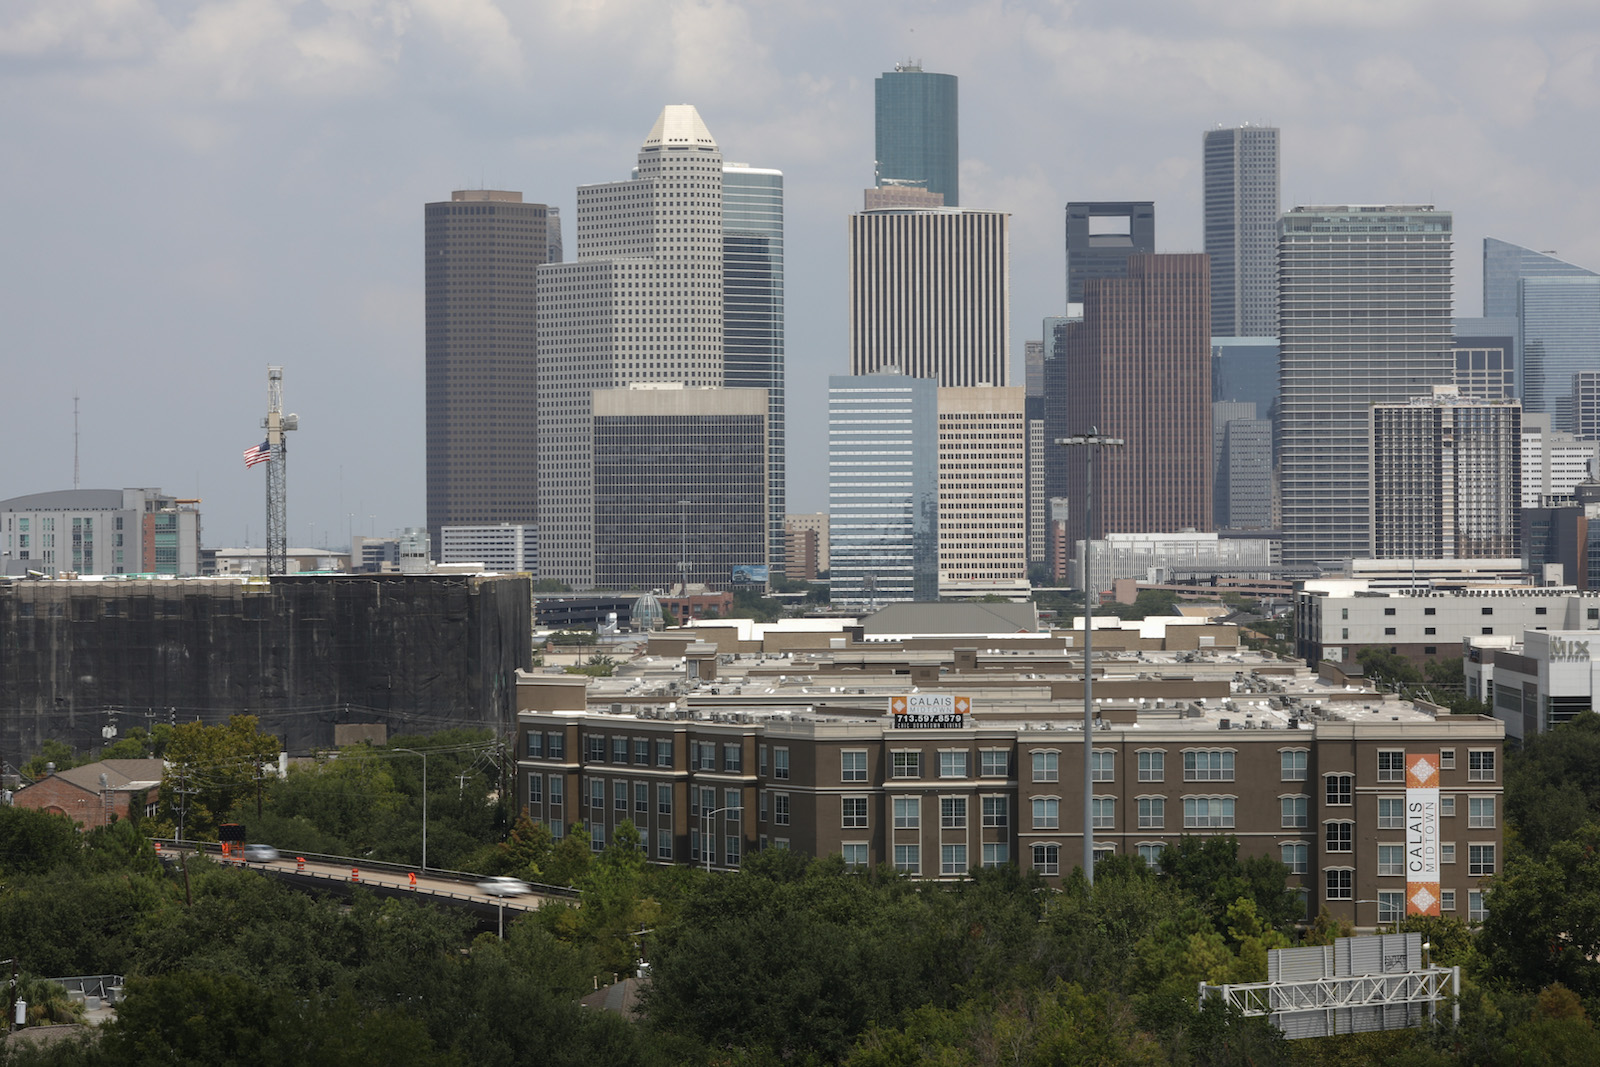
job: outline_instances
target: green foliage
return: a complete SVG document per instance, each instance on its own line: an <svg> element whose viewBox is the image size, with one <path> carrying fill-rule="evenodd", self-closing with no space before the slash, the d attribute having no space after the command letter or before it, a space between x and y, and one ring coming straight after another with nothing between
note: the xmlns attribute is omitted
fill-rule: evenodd
<svg viewBox="0 0 1600 1067"><path fill-rule="evenodd" d="M571 587L553 578L541 578L534 582L532 588L535 593L571 593Z"/></svg>
<svg viewBox="0 0 1600 1067"><path fill-rule="evenodd" d="M133 727L120 739L106 746L100 754L100 759L138 759L163 757L175 727L165 723L157 723L150 731L142 727Z"/></svg>
<svg viewBox="0 0 1600 1067"><path fill-rule="evenodd" d="M734 603L728 618L749 618L759 622L768 623L774 622L783 617L785 608L782 602L762 595L758 590L750 588L739 588L734 590Z"/></svg>
<svg viewBox="0 0 1600 1067"><path fill-rule="evenodd" d="M1534 856L1544 856L1559 841L1572 839L1585 824L1600 821L1600 717L1591 710L1549 731L1526 738L1521 752L1508 752L1505 799L1507 820L1516 827L1518 843Z"/></svg>
<svg viewBox="0 0 1600 1067"><path fill-rule="evenodd" d="M575 886L586 876L593 861L588 830L581 821L569 825L565 834L552 846L546 880L549 884Z"/></svg>
<svg viewBox="0 0 1600 1067"><path fill-rule="evenodd" d="M188 840L216 840L217 827L237 802L263 788L268 769L281 750L277 737L260 731L255 716L233 715L225 725L208 726L198 722L182 723L172 729L165 757L168 765L161 786L162 820L169 827L181 826Z"/></svg>
<svg viewBox="0 0 1600 1067"><path fill-rule="evenodd" d="M1285 929L1302 917L1302 905L1299 896L1287 887L1288 868L1270 857L1258 856L1239 859L1237 839L1232 836L1202 837L1185 835L1178 843L1163 850L1160 866L1163 877L1170 879L1204 906L1216 921L1219 931L1226 927L1229 909L1242 897L1250 900L1265 928Z"/></svg>
<svg viewBox="0 0 1600 1067"><path fill-rule="evenodd" d="M1178 594L1173 590L1143 589L1138 592L1133 604L1108 603L1096 609L1096 615L1110 615L1126 620L1142 619L1147 617L1176 614L1176 607L1179 602Z"/></svg>
<svg viewBox="0 0 1600 1067"><path fill-rule="evenodd" d="M565 673L595 677L609 677L614 674L617 664L612 656L597 653L589 657L585 664L578 666L569 666L565 668Z"/></svg>
<svg viewBox="0 0 1600 1067"><path fill-rule="evenodd" d="M1551 843L1543 855L1515 851L1488 893L1489 914L1479 947L1494 974L1513 982L1523 989L1536 989L1557 981L1584 996L1600 996L1600 873L1600 823L1582 826L1571 838Z"/></svg>
<svg viewBox="0 0 1600 1067"><path fill-rule="evenodd" d="M593 645L598 643L598 637L592 629L564 629L551 633L547 640L551 645L558 646Z"/></svg>
<svg viewBox="0 0 1600 1067"><path fill-rule="evenodd" d="M21 774L25 779L36 781L45 777L47 765L53 763L57 772L82 765L90 761L87 757L79 757L71 747L60 741L53 739L47 739L42 743L40 752L25 762L21 768Z"/></svg>
<svg viewBox="0 0 1600 1067"><path fill-rule="evenodd" d="M0 878L19 873L36 873L52 870L75 859L83 850L83 841L73 821L65 815L43 812L28 808L0 805Z"/></svg>
<svg viewBox="0 0 1600 1067"><path fill-rule="evenodd" d="M1404 657L1375 646L1365 646L1358 649L1355 657L1367 677L1379 683L1397 689L1422 682L1422 674Z"/></svg>

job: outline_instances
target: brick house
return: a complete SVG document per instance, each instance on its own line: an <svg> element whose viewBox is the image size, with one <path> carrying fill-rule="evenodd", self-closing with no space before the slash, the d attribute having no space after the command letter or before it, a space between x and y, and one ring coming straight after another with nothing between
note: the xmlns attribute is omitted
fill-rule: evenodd
<svg viewBox="0 0 1600 1067"><path fill-rule="evenodd" d="M111 759L53 773L14 793L13 806L68 815L84 830L108 825L112 817L127 818L135 804L143 815L155 814L164 765L161 759Z"/></svg>

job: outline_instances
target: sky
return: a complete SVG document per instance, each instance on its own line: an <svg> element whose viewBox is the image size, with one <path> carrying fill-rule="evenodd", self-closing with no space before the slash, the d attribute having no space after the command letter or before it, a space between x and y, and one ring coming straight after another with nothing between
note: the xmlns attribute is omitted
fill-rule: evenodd
<svg viewBox="0 0 1600 1067"><path fill-rule="evenodd" d="M283 365L285 408L301 416L290 442L288 529L291 544L347 545L349 535L424 525L422 206L464 188L508 188L561 208L570 258L577 185L624 179L663 104L694 103L728 159L786 172L790 512L826 509L826 464L803 461L825 447L826 375L845 372L845 222L873 175L873 78L905 59L960 78L962 206L1011 212L1013 380L1021 385L1021 348L1064 303L1064 204L1070 200L1155 200L1158 250L1201 251L1201 133L1214 125L1271 124L1282 129L1282 204L1429 203L1454 211L1457 315L1480 314L1481 238L1491 235L1600 270L1600 25L1591 0L1155 0L1140 3L642 0L9 0L0 7L0 370L0 498L73 487L75 453L82 488L154 487L200 499L206 545L264 544L264 467L245 470L240 452L260 440L268 364Z"/></svg>

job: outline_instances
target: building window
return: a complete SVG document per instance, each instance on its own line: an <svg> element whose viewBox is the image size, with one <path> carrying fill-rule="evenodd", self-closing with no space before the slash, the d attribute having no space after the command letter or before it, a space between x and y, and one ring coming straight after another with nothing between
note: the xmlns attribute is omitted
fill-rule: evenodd
<svg viewBox="0 0 1600 1067"><path fill-rule="evenodd" d="M1439 753L1440 767L1441 770L1456 770L1455 749L1441 749Z"/></svg>
<svg viewBox="0 0 1600 1067"><path fill-rule="evenodd" d="M982 866L989 868L997 867L1009 862L1009 848L1007 842L989 842L982 845Z"/></svg>
<svg viewBox="0 0 1600 1067"><path fill-rule="evenodd" d="M696 743L697 760L696 758L697 769L705 771L716 771L716 742L710 742Z"/></svg>
<svg viewBox="0 0 1600 1067"><path fill-rule="evenodd" d="M894 848L894 866L897 871L908 874L915 875L920 874L920 847L916 845L902 845L896 844Z"/></svg>
<svg viewBox="0 0 1600 1067"><path fill-rule="evenodd" d="M1235 824L1235 799L1231 797L1184 797L1184 828L1233 828Z"/></svg>
<svg viewBox="0 0 1600 1067"><path fill-rule="evenodd" d="M1115 799L1111 797L1093 797L1092 802L1092 829L1115 829Z"/></svg>
<svg viewBox="0 0 1600 1067"><path fill-rule="evenodd" d="M605 804L605 790L603 780L594 779L590 783L590 807L598 812L603 812ZM604 818L600 814L595 818Z"/></svg>
<svg viewBox="0 0 1600 1067"><path fill-rule="evenodd" d="M634 809L636 814L647 816L649 812L649 783L640 782L634 784ZM641 823L645 820L641 819Z"/></svg>
<svg viewBox="0 0 1600 1067"><path fill-rule="evenodd" d="M1423 611L1424 615L1429 616L1436 615L1436 608L1432 607L1425 607Z"/></svg>
<svg viewBox="0 0 1600 1067"><path fill-rule="evenodd" d="M846 750L841 752L841 781L846 782L864 782L868 780L867 767L867 753L863 750Z"/></svg>
<svg viewBox="0 0 1600 1067"><path fill-rule="evenodd" d="M1491 750L1469 750L1468 757L1468 781L1495 781L1495 752Z"/></svg>
<svg viewBox="0 0 1600 1067"><path fill-rule="evenodd" d="M1137 798L1138 826L1142 829L1164 829L1164 811L1165 797L1154 796Z"/></svg>
<svg viewBox="0 0 1600 1067"><path fill-rule="evenodd" d="M547 758L554 760L564 760L565 740L564 734L553 732L546 735L546 746Z"/></svg>
<svg viewBox="0 0 1600 1067"><path fill-rule="evenodd" d="M605 847L605 830L603 825L596 824L590 828L591 836L591 850L596 853L603 852Z"/></svg>
<svg viewBox="0 0 1600 1067"><path fill-rule="evenodd" d="M1136 853L1145 863L1147 867L1153 870L1159 869L1161 856L1166 845L1154 843L1143 843L1136 846Z"/></svg>
<svg viewBox="0 0 1600 1067"><path fill-rule="evenodd" d="M1387 607L1383 609L1384 616L1394 616L1396 613L1396 609L1393 607Z"/></svg>
<svg viewBox="0 0 1600 1067"><path fill-rule="evenodd" d="M1468 828L1493 828L1496 824L1496 801L1494 797L1468 797Z"/></svg>
<svg viewBox="0 0 1600 1067"><path fill-rule="evenodd" d="M1281 826L1285 828L1304 828L1308 826L1308 804L1309 798L1303 795L1280 797L1280 804Z"/></svg>
<svg viewBox="0 0 1600 1067"><path fill-rule="evenodd" d="M1234 752L1230 750L1184 750L1184 781L1234 781Z"/></svg>
<svg viewBox="0 0 1600 1067"><path fill-rule="evenodd" d="M765 744L758 744L758 774L764 778L768 772L768 746Z"/></svg>
<svg viewBox="0 0 1600 1067"><path fill-rule="evenodd" d="M1379 797L1378 802L1378 829L1404 829L1404 803L1403 798L1393 797Z"/></svg>
<svg viewBox="0 0 1600 1067"><path fill-rule="evenodd" d="M1009 819L1009 798L1005 796L982 796L982 818L984 827L994 828L1007 826Z"/></svg>
<svg viewBox="0 0 1600 1067"><path fill-rule="evenodd" d="M626 782L621 781L613 782L614 808L619 811L626 811L628 806L628 786Z"/></svg>
<svg viewBox="0 0 1600 1067"><path fill-rule="evenodd" d="M1381 924L1392 924L1400 922L1404 914L1404 893L1400 891L1384 891L1380 890L1377 894L1378 911L1376 920Z"/></svg>
<svg viewBox="0 0 1600 1067"><path fill-rule="evenodd" d="M1378 849L1378 862L1377 873L1380 877L1401 876L1405 874L1404 863L1404 846L1396 844L1386 845L1379 844Z"/></svg>
<svg viewBox="0 0 1600 1067"><path fill-rule="evenodd" d="M1005 749L985 749L980 751L980 772L983 777L1009 777L1010 771L1009 751Z"/></svg>
<svg viewBox="0 0 1600 1067"><path fill-rule="evenodd" d="M666 783L662 783L657 785L657 813L662 814L670 814L672 810L672 786Z"/></svg>
<svg viewBox="0 0 1600 1067"><path fill-rule="evenodd" d="M542 790L543 776L535 774L528 777L528 802L530 806L542 804Z"/></svg>
<svg viewBox="0 0 1600 1067"><path fill-rule="evenodd" d="M1495 872L1496 846L1492 844L1469 844L1469 857L1468 868L1469 876L1477 877L1493 875Z"/></svg>
<svg viewBox="0 0 1600 1067"><path fill-rule="evenodd" d="M1325 804L1332 806L1345 806L1353 803L1353 776L1348 775L1330 774L1325 777Z"/></svg>
<svg viewBox="0 0 1600 1067"><path fill-rule="evenodd" d="M1493 635L1494 631L1492 626L1485 626L1487 627L1482 627L1480 631L1482 635Z"/></svg>
<svg viewBox="0 0 1600 1067"><path fill-rule="evenodd" d="M1485 905L1485 893L1480 890L1468 890L1468 921L1472 923L1481 923L1487 920L1487 909ZM1590 609L1591 613L1596 609Z"/></svg>
<svg viewBox="0 0 1600 1067"><path fill-rule="evenodd" d="M773 807L773 824L778 825L790 825L790 796L785 793L774 793L772 797Z"/></svg>
<svg viewBox="0 0 1600 1067"><path fill-rule="evenodd" d="M915 779L921 777L922 755L921 751L897 751L892 754L892 776L897 779Z"/></svg>
<svg viewBox="0 0 1600 1067"><path fill-rule="evenodd" d="M1441 864L1454 864L1456 861L1456 846L1454 842L1444 842L1440 844L1440 860Z"/></svg>
<svg viewBox="0 0 1600 1067"><path fill-rule="evenodd" d="M726 856L726 863L730 866L737 866L740 862L742 839L737 835L727 835L725 840Z"/></svg>
<svg viewBox="0 0 1600 1067"><path fill-rule="evenodd" d="M1440 796L1440 813L1441 817L1454 817L1456 813L1456 797L1452 794Z"/></svg>
<svg viewBox="0 0 1600 1067"><path fill-rule="evenodd" d="M673 744L671 740L656 740L655 745L655 762L658 767L669 768L673 766Z"/></svg>
<svg viewBox="0 0 1600 1067"><path fill-rule="evenodd" d="M941 874L945 876L958 876L968 872L967 858L967 846L963 844L948 844L941 846Z"/></svg>
<svg viewBox="0 0 1600 1067"><path fill-rule="evenodd" d="M550 775L548 779L548 792L549 802L552 807L562 806L563 802L563 778L557 775Z"/></svg>
<svg viewBox="0 0 1600 1067"><path fill-rule="evenodd" d="M1397 631L1395 627L1386 627L1384 630L1384 634L1387 636L1395 636Z"/></svg>
<svg viewBox="0 0 1600 1067"><path fill-rule="evenodd" d="M1059 782L1059 751L1034 751L1032 755L1032 782Z"/></svg>
<svg viewBox="0 0 1600 1067"><path fill-rule="evenodd" d="M1330 900L1348 900L1353 899L1353 871L1349 869L1328 869L1325 873L1326 898Z"/></svg>
<svg viewBox="0 0 1600 1067"><path fill-rule="evenodd" d="M1142 782L1164 782L1164 751L1155 750L1138 752L1138 780Z"/></svg>
<svg viewBox="0 0 1600 1067"><path fill-rule="evenodd" d="M1042 875L1049 876L1059 875L1060 846L1055 844L1034 844L1032 848L1034 869Z"/></svg>
<svg viewBox="0 0 1600 1067"><path fill-rule="evenodd" d="M1111 782L1115 780L1114 771L1115 753L1110 750L1092 750L1091 755L1091 780L1095 782Z"/></svg>
<svg viewBox="0 0 1600 1067"><path fill-rule="evenodd" d="M635 738L633 742L633 764L638 765L648 765L650 761L650 740L646 738Z"/></svg>
<svg viewBox="0 0 1600 1067"><path fill-rule="evenodd" d="M586 761L594 763L605 763L605 739L601 736L590 735L585 737L586 751Z"/></svg>
<svg viewBox="0 0 1600 1067"><path fill-rule="evenodd" d="M941 827L945 829L964 829L967 825L967 801L965 797L944 797L940 799L941 819Z"/></svg>
<svg viewBox="0 0 1600 1067"><path fill-rule="evenodd" d="M1494 611L1493 607L1482 607L1481 610L1481 614L1485 616L1493 615Z"/></svg>
<svg viewBox="0 0 1600 1067"><path fill-rule="evenodd" d="M726 812L731 813L726 817L735 819L740 818L742 811L742 792L738 789L729 789L725 791L723 807Z"/></svg>
<svg viewBox="0 0 1600 1067"><path fill-rule="evenodd" d="M1045 798L1041 797L1032 799L1032 829L1059 829L1059 806L1060 802L1058 798Z"/></svg>
<svg viewBox="0 0 1600 1067"><path fill-rule="evenodd" d="M868 799L864 797L844 797L842 801L842 828L868 828Z"/></svg>
<svg viewBox="0 0 1600 1067"><path fill-rule="evenodd" d="M613 764L623 765L628 762L628 739L624 737L613 737L611 747Z"/></svg>
<svg viewBox="0 0 1600 1067"><path fill-rule="evenodd" d="M1326 826L1326 851L1333 853L1347 853L1353 851L1353 822L1328 822Z"/></svg>
<svg viewBox="0 0 1600 1067"><path fill-rule="evenodd" d="M940 751L939 756L939 777L944 778L966 778L968 774L968 751Z"/></svg>
<svg viewBox="0 0 1600 1067"><path fill-rule="evenodd" d="M920 827L920 798L914 797L894 797L892 805L895 829L914 829Z"/></svg>
<svg viewBox="0 0 1600 1067"><path fill-rule="evenodd" d="M844 843L841 847L841 855L847 867L856 868L865 868L868 864L868 845L864 843Z"/></svg>
<svg viewBox="0 0 1600 1067"><path fill-rule="evenodd" d="M738 743L724 743L723 748L723 771L731 773L742 773L742 745Z"/></svg>
<svg viewBox="0 0 1600 1067"><path fill-rule="evenodd" d="M1384 750L1377 753L1377 780L1381 783L1403 782L1405 778L1405 755L1403 751Z"/></svg>
<svg viewBox="0 0 1600 1067"><path fill-rule="evenodd" d="M1284 781L1304 781L1307 776L1308 751L1303 749L1285 749L1280 751L1280 778Z"/></svg>
<svg viewBox="0 0 1600 1067"><path fill-rule="evenodd" d="M1456 892L1453 890L1441 890L1440 897L1440 903L1441 911L1448 912L1452 912L1456 910Z"/></svg>
<svg viewBox="0 0 1600 1067"><path fill-rule="evenodd" d="M525 758L542 759L544 751L543 734L539 732L530 732L525 735Z"/></svg>
<svg viewBox="0 0 1600 1067"><path fill-rule="evenodd" d="M673 855L673 837L671 829L660 829L657 835L657 848L658 858L664 860L671 860Z"/></svg>
<svg viewBox="0 0 1600 1067"><path fill-rule="evenodd" d="M1280 845L1280 859L1293 875L1302 875L1307 872L1309 859L1309 846L1304 843L1289 843Z"/></svg>
<svg viewBox="0 0 1600 1067"><path fill-rule="evenodd" d="M785 747L778 747L773 749L773 778L779 780L788 780L790 776L789 748Z"/></svg>

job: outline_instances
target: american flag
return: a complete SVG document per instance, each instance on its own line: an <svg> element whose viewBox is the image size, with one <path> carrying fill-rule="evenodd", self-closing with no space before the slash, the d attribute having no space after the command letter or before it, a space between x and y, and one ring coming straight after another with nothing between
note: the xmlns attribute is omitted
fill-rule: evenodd
<svg viewBox="0 0 1600 1067"><path fill-rule="evenodd" d="M268 441L264 440L260 444L244 451L243 456L247 469L263 462L269 462L272 457L272 451Z"/></svg>

